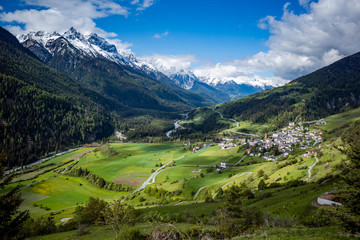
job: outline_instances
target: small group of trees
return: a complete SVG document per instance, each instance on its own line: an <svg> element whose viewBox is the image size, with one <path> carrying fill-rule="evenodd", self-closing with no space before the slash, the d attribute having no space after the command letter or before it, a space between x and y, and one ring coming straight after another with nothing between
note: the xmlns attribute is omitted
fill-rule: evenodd
<svg viewBox="0 0 360 240"><path fill-rule="evenodd" d="M81 167L79 168L74 168L70 171L66 173L67 175L75 177L82 177L84 178L92 184L100 188L107 189L107 190L120 191L129 192L134 190L134 188L130 186L125 186L125 185L113 182L109 182L105 180L101 177L93 173L92 173L86 169L82 169Z"/></svg>

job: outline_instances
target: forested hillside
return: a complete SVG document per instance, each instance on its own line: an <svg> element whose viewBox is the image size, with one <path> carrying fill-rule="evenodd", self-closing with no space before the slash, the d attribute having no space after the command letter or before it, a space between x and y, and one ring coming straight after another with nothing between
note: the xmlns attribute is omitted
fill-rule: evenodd
<svg viewBox="0 0 360 240"><path fill-rule="evenodd" d="M330 65L305 76L299 78L284 86L248 96L219 106L219 110L223 112L226 116L237 117L243 120L248 120L259 123L271 123L280 126L286 125L289 121L293 121L297 119L310 120L319 119L329 115L338 113L358 106L360 99L360 53L358 53L340 60Z"/></svg>
<svg viewBox="0 0 360 240"><path fill-rule="evenodd" d="M0 85L0 136L1 142L0 151L8 154L8 166L25 164L47 153L73 145L102 138L111 134L113 129L110 117L106 112L111 110L115 107L113 103L99 94L81 86L68 77L45 65L26 49L21 46L15 38L5 30L0 28Z"/></svg>

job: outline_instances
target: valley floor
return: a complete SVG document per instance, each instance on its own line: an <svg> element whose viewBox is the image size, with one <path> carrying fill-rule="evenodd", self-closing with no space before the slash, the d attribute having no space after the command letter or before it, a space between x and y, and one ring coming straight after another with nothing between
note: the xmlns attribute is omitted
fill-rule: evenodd
<svg viewBox="0 0 360 240"><path fill-rule="evenodd" d="M22 170L16 175L9 186L1 192L20 184L23 202L19 210L29 210L32 217L52 217L58 226L73 218L76 207L86 204L90 197L99 197L110 203L117 199L140 210L144 214L154 212L166 215L178 214L191 217L189 223L176 223L177 227L187 229L197 226L193 223L206 216L210 218L224 203L223 192L235 185L244 185L254 193L254 198L244 200L243 205L250 207L255 207L272 216L292 219L296 222L303 219L315 209L313 201L322 194L333 190L338 180L339 166L347 158L341 151L334 147L334 141L326 141L321 144L315 142L314 147L318 152L317 156L307 153L309 149L296 148L290 152L290 156L283 156L275 161L269 161L257 155L248 155L247 149L240 146L225 148L212 142L200 142L189 144L185 142L151 144L137 143L110 143L97 148L93 147L81 148L50 159L28 169ZM254 229L235 239L330 239L334 237L341 239L347 239L353 237L344 233L338 228L311 228L295 225L293 227ZM74 231L48 235L44 238L37 237L34 239L96 239L101 235L103 239L113 239L113 232L102 227L91 227L88 235L76 237ZM316 127L321 130L328 130L339 126L332 123L338 121L342 116L329 118L330 125ZM153 224L137 223L136 227L145 233L156 228ZM95 180L79 175L74 175L74 170L89 171L94 176ZM262 190L260 188L261 180L268 186ZM108 186L122 186L117 191ZM214 228L214 226L204 224L203 228ZM226 167L219 168L225 161ZM297 183L294 185L286 185L290 182ZM100 177L104 183L99 185Z"/></svg>

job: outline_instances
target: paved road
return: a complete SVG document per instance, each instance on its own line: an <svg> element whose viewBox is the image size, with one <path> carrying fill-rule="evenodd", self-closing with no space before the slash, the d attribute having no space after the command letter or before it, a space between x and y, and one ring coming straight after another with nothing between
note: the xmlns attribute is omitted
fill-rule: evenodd
<svg viewBox="0 0 360 240"><path fill-rule="evenodd" d="M214 108L213 111L219 114L222 119L226 119L230 121L232 121L236 123L236 127L239 127L239 122L236 121L236 120L228 118L224 118L223 114L221 112L217 111L216 112Z"/></svg>
<svg viewBox="0 0 360 240"><path fill-rule="evenodd" d="M23 168L27 168L38 164L48 160L55 157L71 152L82 148L84 147L77 147L79 148L75 148L64 151L56 154L49 157L44 158L37 161L23 166ZM5 171L5 175L10 173L15 172L22 169L22 167L18 167L18 168L7 170Z"/></svg>
<svg viewBox="0 0 360 240"><path fill-rule="evenodd" d="M238 165L244 158L248 156L249 155L246 155L242 157L235 165Z"/></svg>
<svg viewBox="0 0 360 240"><path fill-rule="evenodd" d="M226 130L226 131L239 134L242 135L250 136L257 137L257 135L256 134L252 134L241 132L234 131L229 129L230 130Z"/></svg>
<svg viewBox="0 0 360 240"><path fill-rule="evenodd" d="M148 185L151 184L155 183L155 179L158 174L162 171L165 170L166 167L171 164L175 161L179 160L183 158L188 155L184 155L184 156L178 158L165 164L154 172L139 188L134 191L134 193L143 189Z"/></svg>

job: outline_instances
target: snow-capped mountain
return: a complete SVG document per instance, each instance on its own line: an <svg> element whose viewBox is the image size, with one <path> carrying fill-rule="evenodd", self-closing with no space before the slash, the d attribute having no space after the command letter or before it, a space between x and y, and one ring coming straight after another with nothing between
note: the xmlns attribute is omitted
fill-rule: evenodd
<svg viewBox="0 0 360 240"><path fill-rule="evenodd" d="M179 86L187 90L191 89L193 82L196 78L191 72L187 77L183 71L178 74L173 74L173 71L167 72L164 68L160 69L153 64L151 62L136 58L134 54L130 52L119 52L115 45L111 44L103 38L94 33L86 36L82 34L72 27L69 30L62 34L56 32L48 33L42 31L34 32L30 32L25 35L18 36L19 41L33 52L43 61L51 65L51 62L57 62L58 69L65 72L70 72L65 69L74 69L79 62L85 58L101 58L109 60L118 64L124 66L143 72L164 83L171 81L167 78L172 74L171 80ZM64 66L59 67L58 60L60 54L62 59L67 59L63 63Z"/></svg>
<svg viewBox="0 0 360 240"><path fill-rule="evenodd" d="M94 33L87 36L85 36L80 33L72 27L62 35L56 32L52 33L46 33L42 31L34 32L30 32L25 35L17 36L20 42L27 47L40 48L47 50L49 54L54 55L56 51L61 49L54 47L55 43L61 42L62 49L60 50L64 51L64 45L69 45L69 49L72 49L72 53L76 53L82 55L83 57L98 58L104 58L112 61L117 63L121 65L129 65L135 67L129 59L120 54L117 50L115 46L109 43L103 38ZM46 59L41 58L42 61Z"/></svg>
<svg viewBox="0 0 360 240"><path fill-rule="evenodd" d="M194 75L194 73L193 72L184 70L181 70L177 72L169 75L168 77L172 80L178 85L183 88L188 90L192 88L193 88L195 82L200 80Z"/></svg>
<svg viewBox="0 0 360 240"><path fill-rule="evenodd" d="M209 75L207 76L199 76L198 79L203 82L211 86L223 85L228 83L240 85L246 85L254 87L263 89L264 90L270 88L277 87L282 85L286 83L278 82L272 82L268 79L264 79L253 77L254 78L244 77L231 78L227 77L222 78L220 77L213 77Z"/></svg>
<svg viewBox="0 0 360 240"><path fill-rule="evenodd" d="M66 73L70 73L85 59L90 59L97 58L109 60L121 66L135 70L135 71L144 73L161 82L169 86L175 84L184 89L194 92L206 95L211 98L216 102L227 101L231 98L235 98L273 87L267 85L268 81L239 79L231 79L208 76L198 76L189 69L185 70L178 67L171 66L165 61L160 61L155 58L136 58L132 52L119 52L116 47L105 39L94 33L85 36L72 27L69 30L62 34L56 32L48 33L42 31L34 32L30 32L25 35L18 36L19 41L28 48L44 62ZM244 91L240 89L244 87Z"/></svg>
<svg viewBox="0 0 360 240"><path fill-rule="evenodd" d="M158 60L158 59L150 57L151 58L140 58L139 61L141 63L141 67L147 69L154 72L155 71L160 72L164 74L176 84L184 89L189 90L194 86L194 82L199 81L199 80L192 71L183 69L179 69L176 67L170 66L172 67L166 66L168 65L163 64L163 62Z"/></svg>

